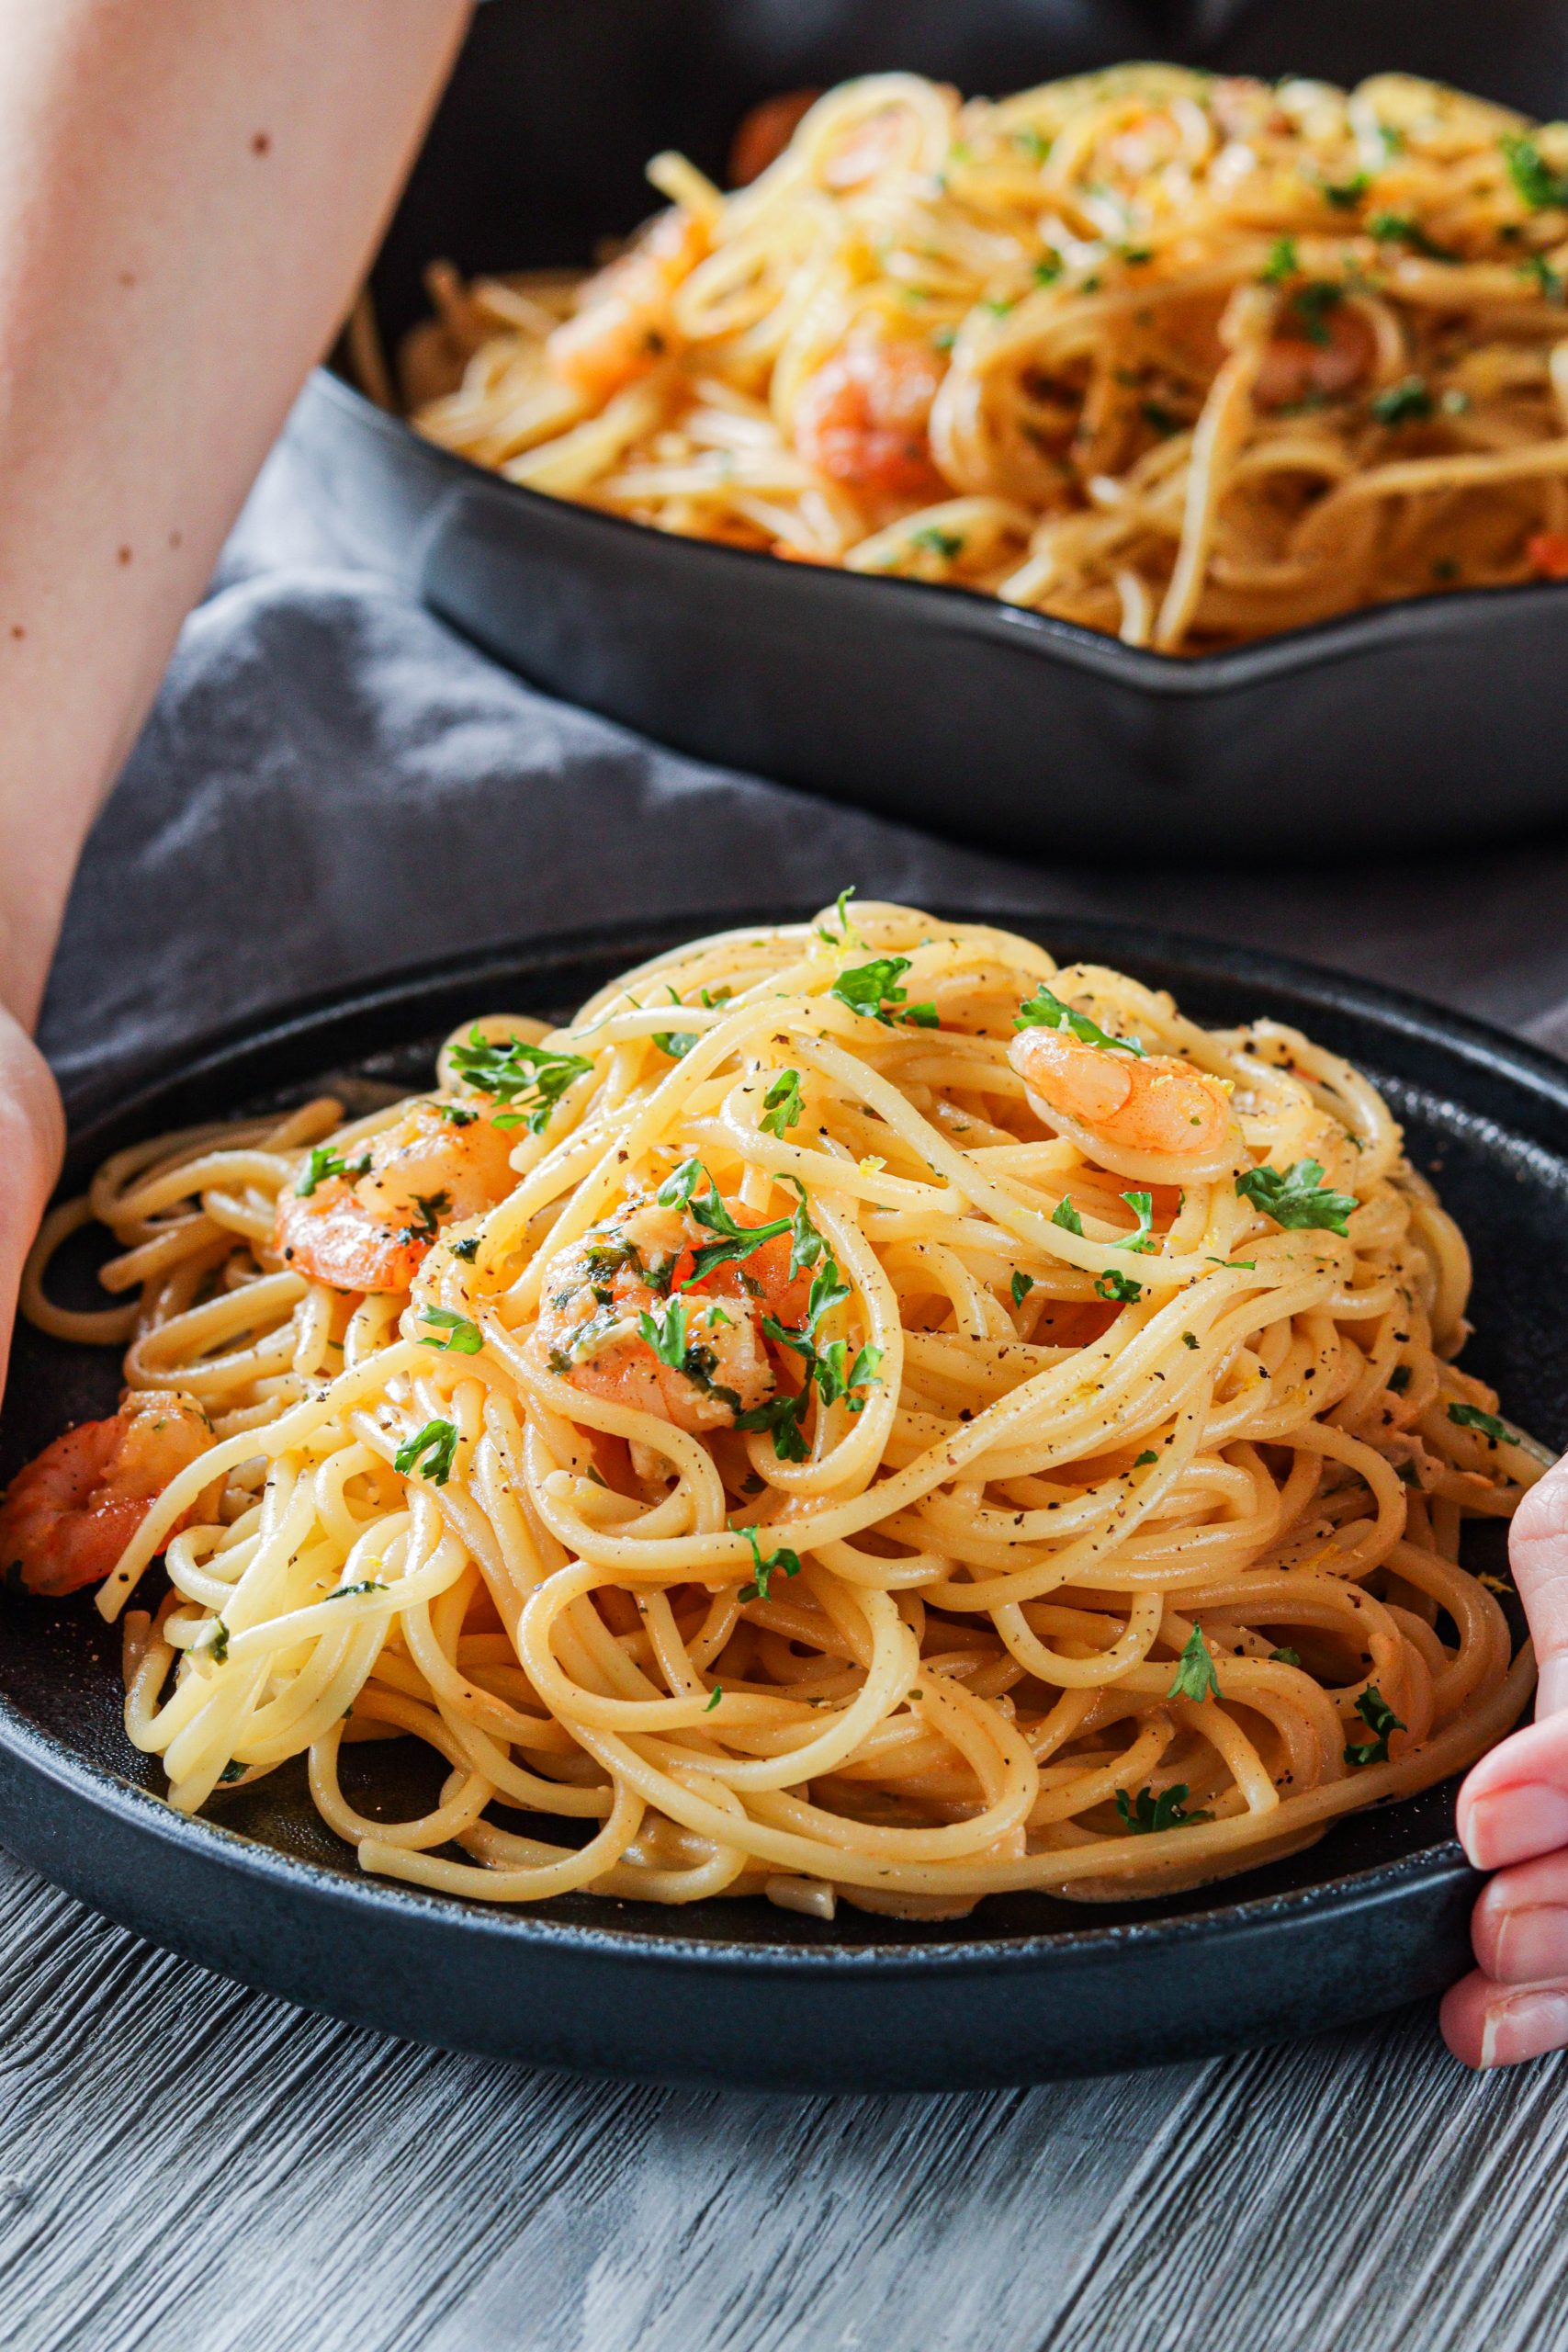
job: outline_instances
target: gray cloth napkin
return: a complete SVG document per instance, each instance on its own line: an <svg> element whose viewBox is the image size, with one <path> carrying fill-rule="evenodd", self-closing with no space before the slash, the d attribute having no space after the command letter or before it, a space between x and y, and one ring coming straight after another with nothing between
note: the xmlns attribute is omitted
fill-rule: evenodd
<svg viewBox="0 0 1568 2352"><path fill-rule="evenodd" d="M84 852L48 993L39 1037L70 1096L167 1057L193 1036L295 998L470 947L483 948L623 918L716 915L773 900L826 902L848 881L864 894L971 909L1118 915L1288 953L1390 981L1508 1025L1568 1053L1568 838L1430 855L1338 859L1304 871L1231 872L1139 864L1134 847L1109 838L1100 863L1042 866L954 845L805 795L678 756L525 686L363 567L304 487L286 435L263 473L207 599L188 619L150 720Z"/></svg>

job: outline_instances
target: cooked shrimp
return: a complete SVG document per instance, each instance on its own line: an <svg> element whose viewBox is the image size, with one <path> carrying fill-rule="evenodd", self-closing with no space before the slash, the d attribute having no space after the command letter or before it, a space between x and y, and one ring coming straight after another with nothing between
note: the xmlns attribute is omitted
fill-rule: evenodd
<svg viewBox="0 0 1568 2352"><path fill-rule="evenodd" d="M788 1325L804 1317L809 1294L806 1279L789 1274L790 1245L783 1236L765 1241L741 1262L726 1262L687 1288L695 1250L709 1238L683 1211L644 1201L587 1233L545 1270L543 1310L528 1346L535 1356L583 1392L654 1415L691 1432L733 1425L736 1415L765 1402L781 1385L760 1325L765 1313ZM638 1329L643 1312L665 1319L682 1302L686 1310L680 1368L662 1361ZM733 1201L724 1204L738 1225L763 1223Z"/></svg>
<svg viewBox="0 0 1568 2352"><path fill-rule="evenodd" d="M929 437L930 412L944 369L933 350L912 340L859 336L845 345L805 380L796 401L793 424L794 442L802 456L821 473L849 487L901 498L922 499L947 494L948 487L932 461Z"/></svg>
<svg viewBox="0 0 1568 2352"><path fill-rule="evenodd" d="M1009 1050L1011 1066L1024 1079L1032 1108L1047 1125L1067 1118L1125 1151L1191 1159L1208 1155L1224 1145L1234 1125L1228 1092L1222 1081L1174 1057L1140 1057L1081 1043L1059 1030L1032 1026L1017 1034Z"/></svg>
<svg viewBox="0 0 1568 2352"><path fill-rule="evenodd" d="M708 233L705 224L678 208L660 216L633 249L588 282L580 310L547 336L546 354L556 373L591 401L602 402L652 369L675 349L677 341L671 296L707 250Z"/></svg>
<svg viewBox="0 0 1568 2352"><path fill-rule="evenodd" d="M1330 399L1348 393L1366 379L1376 356L1376 339L1371 326L1359 310L1339 300L1322 310L1303 309L1299 296L1295 304L1286 306L1280 332L1269 341L1254 387L1253 398L1259 408L1277 410L1311 399Z"/></svg>
<svg viewBox="0 0 1568 2352"><path fill-rule="evenodd" d="M739 125L729 153L728 169L730 185L739 188L755 180L786 148L799 123L822 93L818 87L806 87L773 96L751 107Z"/></svg>
<svg viewBox="0 0 1568 2352"><path fill-rule="evenodd" d="M370 1139L361 1157L319 1181L308 1193L288 1190L278 1198L274 1247L286 1264L342 1292L392 1293L407 1290L443 1225L479 1215L502 1199L512 1187L511 1136L479 1112L426 1100L414 1102L402 1117Z"/></svg>
<svg viewBox="0 0 1568 2352"><path fill-rule="evenodd" d="M16 1476L0 1502L0 1566L17 1566L28 1590L55 1598L106 1578L144 1520L152 1502L175 1476L214 1443L212 1428L200 1403L182 1391L127 1392L115 1416L77 1425L55 1439Z"/></svg>

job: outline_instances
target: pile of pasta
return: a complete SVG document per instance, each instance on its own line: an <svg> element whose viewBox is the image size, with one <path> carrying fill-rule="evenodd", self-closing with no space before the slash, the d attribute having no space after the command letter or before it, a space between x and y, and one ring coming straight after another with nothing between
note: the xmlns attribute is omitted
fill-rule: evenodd
<svg viewBox="0 0 1568 2352"><path fill-rule="evenodd" d="M420 432L518 482L667 530L852 571L962 586L1171 653L1199 653L1399 597L1568 575L1568 130L1409 76L1381 74L1351 92L1305 78L1268 85L1149 63L1062 81L992 103L903 74L852 81L817 100L760 177L727 194L679 155L655 157L649 175L672 205L617 263L587 280L557 272L464 282L446 266L429 276L440 316L405 347L404 391Z"/></svg>
<svg viewBox="0 0 1568 2352"><path fill-rule="evenodd" d="M1116 970L1056 964L1023 936L846 897L815 923L721 933L626 973L561 1028L501 1013L458 1030L429 1093L347 1118L338 1100L122 1151L41 1236L24 1305L46 1329L126 1345L127 1408L186 1413L206 1426L103 1584L98 1606L125 1622L126 1724L187 1812L304 1757L315 1806L368 1871L502 1903L583 1889L664 1904L748 1894L829 1917L838 1901L907 1917L955 1916L1004 1889L1117 1899L1207 1881L1297 1850L1345 1812L1416 1791L1465 1766L1514 1722L1532 1684L1494 1591L1459 1560L1462 1522L1507 1517L1547 1458L1454 1362L1467 1333L1468 1253L1373 1086L1345 1061L1272 1020L1213 1031ZM101 1278L122 1303L84 1318L46 1295L51 1253L90 1216L118 1241ZM412 1738L438 1762L439 1793L412 1821L369 1812L383 1743Z"/></svg>

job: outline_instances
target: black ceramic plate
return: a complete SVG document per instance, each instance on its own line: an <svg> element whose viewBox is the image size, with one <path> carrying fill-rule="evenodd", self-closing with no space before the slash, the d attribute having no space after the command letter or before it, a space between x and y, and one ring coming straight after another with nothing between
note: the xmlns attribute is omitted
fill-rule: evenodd
<svg viewBox="0 0 1568 2352"><path fill-rule="evenodd" d="M160 1772L124 1738L117 1646L85 1596L61 1606L10 1594L0 1602L0 1838L59 1883L150 1938L250 1984L418 2040L581 2068L791 2086L913 2088L1016 2082L1167 2061L1364 2018L1443 1985L1464 1966L1466 1915L1477 1883L1451 1837L1452 1786L1339 1824L1310 1852L1216 1888L1146 1903L1081 1907L1040 1895L998 1897L960 1923L904 1925L846 1911L831 1927L748 1900L671 1912L581 1894L532 1909L497 1910L366 1878L312 1812L299 1769L216 1798L207 1817L187 1821L159 1801ZM1551 1442L1568 1439L1568 1350L1554 1303L1568 1286L1568 1074L1541 1056L1417 1002L1270 958L1078 919L1031 926L1061 958L1086 955L1123 967L1208 1022L1275 1014L1352 1057L1390 1091L1419 1165L1434 1169L1475 1250L1477 1339L1468 1361L1504 1388L1510 1411ZM164 1082L105 1112L73 1139L68 1188L110 1149L160 1128L299 1097L331 1078L428 1084L434 1045L457 1020L491 1008L564 1014L615 971L703 928L695 920L458 962L282 1017L260 1035L219 1041ZM20 1332L0 1429L0 1482L71 1418L113 1408L116 1359ZM432 1801L411 1756L406 1787L388 1786L398 1751L380 1749L358 1803L394 1817Z"/></svg>
<svg viewBox="0 0 1568 2352"><path fill-rule="evenodd" d="M849 575L670 537L513 485L423 442L333 374L318 373L296 413L294 446L365 558L397 574L467 636L538 684L694 754L767 774L923 826L1039 855L1072 849L1264 854L1508 829L1568 806L1568 714L1538 688L1568 657L1568 583L1421 599L1192 661L1172 659L960 591ZM503 0L483 11L373 276L378 314L391 344L425 311L418 273L437 254L470 269L585 263L604 232L623 233L652 207L641 165L656 149L678 144L716 172L741 112L766 93L897 64L992 92L1130 55L1175 54L1230 70L1317 72L1347 82L1397 62L1550 116L1568 103L1565 18L1554 0L1225 0L1160 6L1117 0L965 0L962 7L872 0Z"/></svg>

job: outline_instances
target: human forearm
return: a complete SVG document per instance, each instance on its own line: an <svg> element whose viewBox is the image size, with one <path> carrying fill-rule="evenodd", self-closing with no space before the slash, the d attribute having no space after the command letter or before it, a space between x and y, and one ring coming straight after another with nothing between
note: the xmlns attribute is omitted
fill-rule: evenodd
<svg viewBox="0 0 1568 2352"><path fill-rule="evenodd" d="M31 1024L80 842L150 701L182 616L201 590L224 535L305 371L330 337L405 169L468 11L463 0L0 0L0 668L6 723L0 743L0 1004Z"/></svg>

